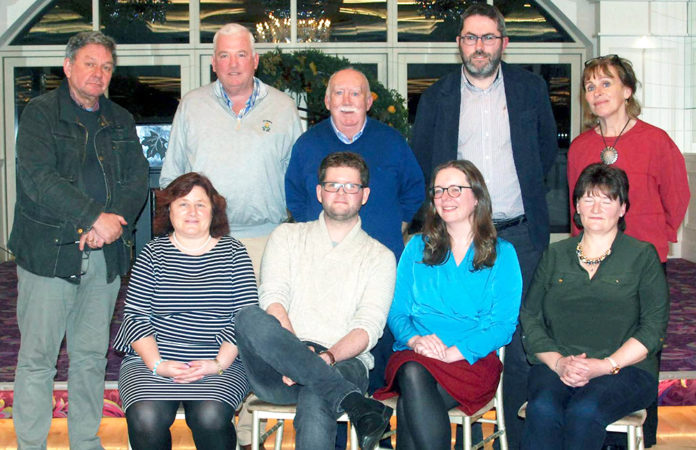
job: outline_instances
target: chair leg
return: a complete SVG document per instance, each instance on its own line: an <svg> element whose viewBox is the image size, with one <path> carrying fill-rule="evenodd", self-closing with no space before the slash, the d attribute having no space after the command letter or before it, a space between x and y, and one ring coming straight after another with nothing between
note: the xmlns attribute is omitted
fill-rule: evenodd
<svg viewBox="0 0 696 450"><path fill-rule="evenodd" d="M645 450L644 442L643 427L641 426L636 429L636 433L638 442L638 450Z"/></svg>
<svg viewBox="0 0 696 450"><path fill-rule="evenodd" d="M284 431L285 419L278 419L279 426L276 431L275 444L275 450L282 450L283 433Z"/></svg>
<svg viewBox="0 0 696 450"><path fill-rule="evenodd" d="M259 443L260 438L259 433L259 419L258 414L255 410L252 414L252 435L251 450L259 450L260 442Z"/></svg>
<svg viewBox="0 0 696 450"><path fill-rule="evenodd" d="M351 422L349 426L350 428L350 449L353 450L359 450L359 445L358 441L357 434L355 427Z"/></svg>
<svg viewBox="0 0 696 450"><path fill-rule="evenodd" d="M636 427L632 426L628 426L627 435L628 444L627 447L628 450L637 450L636 445Z"/></svg>
<svg viewBox="0 0 696 450"><path fill-rule="evenodd" d="M508 450L507 433L507 429L506 431L503 409L502 410L502 404L496 408L496 422L498 430L501 432L500 436L498 437L500 449L503 450Z"/></svg>
<svg viewBox="0 0 696 450"><path fill-rule="evenodd" d="M462 425L463 431L463 450L471 450L472 446L472 442L471 421L469 417L465 417Z"/></svg>

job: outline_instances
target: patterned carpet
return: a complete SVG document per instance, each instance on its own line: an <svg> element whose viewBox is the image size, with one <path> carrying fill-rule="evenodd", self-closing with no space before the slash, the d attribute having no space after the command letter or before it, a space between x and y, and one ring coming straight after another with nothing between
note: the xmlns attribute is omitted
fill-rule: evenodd
<svg viewBox="0 0 696 450"><path fill-rule="evenodd" d="M696 370L696 264L682 259L674 259L668 261L667 268L672 304L669 324L662 356L661 373L675 379L663 381L660 386L661 404L685 404L696 405L696 380L687 380L683 378L696 378L693 374ZM0 335L0 383L13 381L19 343L19 332L16 322L16 271L14 263L0 263ZM123 280L111 328L111 336L114 337L120 325L127 280ZM120 359L110 347L108 358L106 381L117 381ZM56 381L63 381L67 379L68 360L64 344L59 357Z"/></svg>

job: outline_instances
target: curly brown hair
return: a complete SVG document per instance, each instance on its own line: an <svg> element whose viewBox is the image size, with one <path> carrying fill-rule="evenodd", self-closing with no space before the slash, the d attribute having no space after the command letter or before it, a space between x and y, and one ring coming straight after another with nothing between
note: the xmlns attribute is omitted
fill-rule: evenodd
<svg viewBox="0 0 696 450"><path fill-rule="evenodd" d="M448 168L458 169L466 175L477 203L474 209L472 229L473 235L473 242L475 251L473 265L475 271L485 267L492 267L495 262L497 255L496 249L497 233L492 220L492 203L483 176L474 164L467 160L457 160L444 163L434 169L428 189L428 205L423 232L425 244L423 262L428 265L439 265L444 263L449 256L451 248L450 238L445 223L437 213L434 202L433 189L436 176L442 170Z"/></svg>
<svg viewBox="0 0 696 450"><path fill-rule="evenodd" d="M210 233L212 237L217 238L229 234L229 226L226 213L226 201L224 197L219 194L207 177L195 172L190 172L180 176L173 181L164 189L156 192L156 204L155 217L153 223L153 230L155 235L161 235L168 234L174 230L170 218L170 204L177 199L188 195L195 186L201 187L206 193L211 202L212 208L212 214L210 228Z"/></svg>

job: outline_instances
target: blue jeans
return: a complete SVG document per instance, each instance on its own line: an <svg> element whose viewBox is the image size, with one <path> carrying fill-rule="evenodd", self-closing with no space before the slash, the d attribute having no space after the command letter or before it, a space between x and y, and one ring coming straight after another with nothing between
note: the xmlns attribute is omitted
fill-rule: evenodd
<svg viewBox="0 0 696 450"><path fill-rule="evenodd" d="M616 375L606 375L592 379L587 385L577 388L569 387L562 382L557 374L544 365L539 364L532 367L529 378L529 399L523 436L522 449L535 450L586 450L601 449L606 435L606 426L630 413L647 407L655 399L657 386L655 377L646 371L632 366L624 368Z"/></svg>
<svg viewBox="0 0 696 450"><path fill-rule="evenodd" d="M68 423L70 448L81 450L102 449L101 442L97 434L102 416L106 359L109 341L109 330L120 282L119 276L111 283L106 283L106 266L102 250L84 255L82 268L85 273L79 285L70 283L60 278L41 277L17 266L18 284L17 317L21 338L16 372L13 417L19 449L45 449L52 416L52 398L57 359L62 340L66 338L69 361L68 382Z"/></svg>
<svg viewBox="0 0 696 450"><path fill-rule="evenodd" d="M237 346L255 395L264 401L276 404L297 404L297 413L293 422L296 433L296 448L300 450L314 449L323 450L335 448L336 420L343 412L340 404L347 395L353 392L365 393L368 383L367 370L364 364L356 358L338 362L334 367L329 366L316 353L309 349L308 345L315 347L317 353L326 348L310 342L303 342L281 326L277 319L258 307L254 306L245 308L239 312L236 319ZM296 382L293 386L286 385L282 380L283 374Z"/></svg>

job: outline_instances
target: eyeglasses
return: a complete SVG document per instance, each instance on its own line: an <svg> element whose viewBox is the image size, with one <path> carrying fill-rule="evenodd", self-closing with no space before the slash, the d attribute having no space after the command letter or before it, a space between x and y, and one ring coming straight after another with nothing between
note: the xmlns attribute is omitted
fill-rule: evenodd
<svg viewBox="0 0 696 450"><path fill-rule="evenodd" d="M466 186L452 185L445 188L441 187L434 187L431 191L433 198L438 199L442 197L446 190L450 197L455 198L459 197L464 189L472 189L472 186Z"/></svg>
<svg viewBox="0 0 696 450"><path fill-rule="evenodd" d="M480 36L473 34L467 33L467 34L459 36L461 41L467 46L475 46L479 39L481 40L484 46L494 46L497 39L503 39L503 36L498 36L491 34L487 34Z"/></svg>
<svg viewBox="0 0 696 450"><path fill-rule="evenodd" d="M365 187L361 184L351 183L325 182L319 183L325 191L333 193L338 192L342 187L345 194L356 194Z"/></svg>

